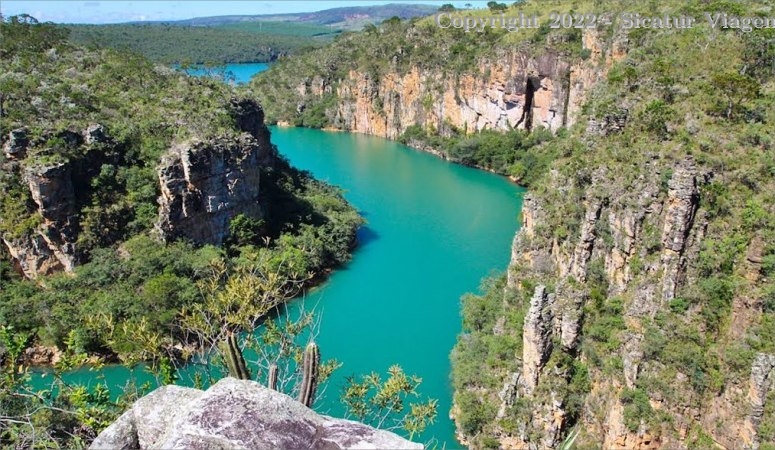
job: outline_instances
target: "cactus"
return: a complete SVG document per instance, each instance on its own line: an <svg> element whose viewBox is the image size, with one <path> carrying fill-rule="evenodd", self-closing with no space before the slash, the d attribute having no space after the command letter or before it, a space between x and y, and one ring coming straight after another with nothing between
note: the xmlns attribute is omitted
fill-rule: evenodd
<svg viewBox="0 0 775 450"><path fill-rule="evenodd" d="M241 350L238 345L236 333L230 332L225 341L221 346L228 371L230 376L239 379L246 380L250 380L250 374L248 370Z"/></svg>
<svg viewBox="0 0 775 450"><path fill-rule="evenodd" d="M277 390L278 374L278 369L277 365L273 363L269 366L268 383L268 387L273 390Z"/></svg>
<svg viewBox="0 0 775 450"><path fill-rule="evenodd" d="M317 345L313 341L307 345L304 352L302 370L302 382L299 394L299 402L310 408L314 402L318 382L320 358L320 353Z"/></svg>

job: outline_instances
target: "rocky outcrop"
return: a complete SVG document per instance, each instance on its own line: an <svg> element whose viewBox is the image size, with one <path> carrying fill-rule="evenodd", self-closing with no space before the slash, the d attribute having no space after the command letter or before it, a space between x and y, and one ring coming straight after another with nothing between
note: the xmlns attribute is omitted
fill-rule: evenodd
<svg viewBox="0 0 775 450"><path fill-rule="evenodd" d="M50 165L30 167L25 170L23 176L40 217L40 224L30 233L20 236L4 236L3 241L20 270L30 279L42 274L48 274L58 271L72 271L77 261L75 243L77 239L78 221L71 164L65 162Z"/></svg>
<svg viewBox="0 0 775 450"><path fill-rule="evenodd" d="M286 449L334 449L357 448L386 449L423 449L422 445L411 442L389 432L375 429L357 422L319 415L286 395L267 388L256 382L225 378L205 391L170 385L158 389L139 400L115 422L102 432L91 445L91 449L127 450L132 449L210 449L214 448L247 449L279 448Z"/></svg>
<svg viewBox="0 0 775 450"><path fill-rule="evenodd" d="M751 411L747 418L745 426L745 433L743 439L753 448L757 448L759 443L757 438L756 431L763 420L765 404L768 396L775 391L775 355L759 353L756 357L752 366L749 387L748 397L750 401Z"/></svg>
<svg viewBox="0 0 775 450"><path fill-rule="evenodd" d="M261 143L247 133L235 139L215 139L207 141L190 141L176 145L163 159L158 171L161 188L159 218L156 226L164 241L185 238L199 244L221 244L228 235L231 219L241 213L258 220L262 217L259 188L260 172L274 159L274 150L267 142Z"/></svg>
<svg viewBox="0 0 775 450"><path fill-rule="evenodd" d="M27 146L29 145L28 132L27 128L22 127L22 128L15 129L9 132L8 139L3 147L4 152L7 158L12 159L23 159L26 154Z"/></svg>
<svg viewBox="0 0 775 450"><path fill-rule="evenodd" d="M512 373L504 374L503 388L498 394L498 417L509 417L518 397L520 406L533 412L516 425L517 432L499 433L498 438L504 448L556 447L568 431L567 391L572 377L567 370L546 364L558 351L567 354L555 360L572 357L586 364L585 346L581 346L586 311L601 307L605 299L618 298L621 303L623 324L617 339L616 359L621 366L619 377L602 376L585 400L581 427L605 448L652 448L666 444L681 446L680 440L667 440L659 429L651 429L644 425L634 432L625 420L625 409L619 397L625 389L637 389L642 370L653 370L644 359L647 338L645 328L687 282L688 261L696 256L706 230L699 211L701 186L710 176L701 172L692 158L685 158L666 168L658 166L653 157L643 159L644 173L633 180L622 180L606 169L579 173L569 181L556 172L549 173L549 194L527 194L523 202L522 227L514 239L507 289L520 291L532 281L538 284L525 315L521 354L515 355L520 368L517 388ZM760 370L754 364L751 393L751 430L766 396L767 375L754 375L767 372L762 362ZM574 206L576 217L557 216L552 201L570 196L580 199ZM575 221L578 231L561 238L546 228L546 223L557 220ZM723 410L739 403L738 389L732 386L714 402L715 408ZM670 413L689 424L699 416L711 418L713 413L685 412L679 407ZM676 408L674 404L663 406L664 398L654 397L651 408ZM670 173L663 188L654 181L654 174ZM596 291L597 305L590 305L590 282ZM727 430L719 434L741 433L742 423L732 431ZM594 420L589 411L600 411ZM549 282L553 286L552 293L545 287Z"/></svg>
<svg viewBox="0 0 775 450"><path fill-rule="evenodd" d="M81 226L82 207L92 202L93 189L91 182L104 165L117 166L124 164L124 146L113 139L102 124L92 123L82 130L66 130L58 132L45 132L31 142L26 127L11 131L3 147L6 157L2 169L12 181L28 190L30 199L26 206L30 217L24 224L23 232L4 232L2 239L17 269L30 279L60 271L72 271L77 264L88 257L88 249L77 248ZM263 108L254 100L232 98L227 108L240 134L200 140L192 140L174 145L163 158L159 171L161 197L157 227L163 240L186 238L198 243L220 244L228 234L231 219L240 213L259 220L262 216L259 192L260 172L273 164L277 155L264 122ZM119 230L106 230L99 237L101 245L110 245L123 236ZM35 163L46 160L47 154L59 162ZM23 228L10 223L5 229ZM33 148L34 156L27 157L29 147Z"/></svg>
<svg viewBox="0 0 775 450"><path fill-rule="evenodd" d="M117 162L120 145L113 140L102 125L94 123L81 131L66 130L55 133L48 132L33 143L30 139L26 127L12 131L3 149L10 161L2 168L10 175L14 175L28 190L31 201L27 208L37 210L28 221L35 227L20 234L6 233L2 239L18 270L30 279L60 271L72 271L82 258L76 246L80 229L80 207L89 189L89 180L99 173L102 164L113 164ZM57 162L38 164L25 160L29 146L37 146L36 152L54 155L62 160ZM46 147L51 138L55 138L77 158L62 157L61 149L50 149Z"/></svg>
<svg viewBox="0 0 775 450"><path fill-rule="evenodd" d="M662 287L662 301L668 301L673 299L682 274L685 269L686 260L683 256L699 203L699 191L696 166L693 159L689 157L676 166L674 173L668 184L669 188L662 237L662 245L663 251L661 260L664 273Z"/></svg>
<svg viewBox="0 0 775 450"><path fill-rule="evenodd" d="M335 126L347 130L395 139L411 125L418 124L439 129L449 125L468 132L490 129L506 130L513 127L529 128L541 126L555 130L565 124L565 101L568 97L567 79L569 75L569 64L556 54L548 53L534 58L523 52L504 52L481 63L473 73L448 77L436 71L413 68L406 73L389 72L379 80L372 79L369 74L352 71L337 89L338 98L345 99L339 105L334 121Z"/></svg>
<svg viewBox="0 0 775 450"><path fill-rule="evenodd" d="M545 286L540 285L535 288L534 294L531 299L529 309L524 321L523 342L523 353L522 357L523 367L522 382L525 390L529 395L534 390L541 370L544 366L552 350L552 324L554 319L552 309L554 294L547 294Z"/></svg>
<svg viewBox="0 0 775 450"><path fill-rule="evenodd" d="M231 219L240 214L259 220L263 215L260 204L259 184L261 171L270 167L277 158L276 150L270 141L269 132L264 123L264 112L259 104L250 99L232 99L230 103L230 113L242 134L236 137L217 137L206 141L194 140L177 144L163 158L158 170L161 193L159 200L159 216L155 227L165 241L184 238L199 244L221 244L228 235Z"/></svg>

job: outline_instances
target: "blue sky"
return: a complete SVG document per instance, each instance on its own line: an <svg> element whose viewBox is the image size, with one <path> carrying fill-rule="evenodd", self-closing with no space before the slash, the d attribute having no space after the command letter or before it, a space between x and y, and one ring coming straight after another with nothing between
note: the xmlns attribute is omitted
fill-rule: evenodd
<svg viewBox="0 0 775 450"><path fill-rule="evenodd" d="M86 0L74 1L62 0L58 1L42 0L0 0L0 12L6 16L27 13L41 21L50 21L60 23L110 23L149 20L176 20L197 17L240 14L249 15L316 11L331 8L346 6L374 5L392 3L413 3L405 0L380 1L358 0L277 1L261 0L224 1L210 0L189 1L149 0ZM452 3L459 7L468 2L476 5L477 1L435 0L427 0L416 3L440 5L446 3Z"/></svg>

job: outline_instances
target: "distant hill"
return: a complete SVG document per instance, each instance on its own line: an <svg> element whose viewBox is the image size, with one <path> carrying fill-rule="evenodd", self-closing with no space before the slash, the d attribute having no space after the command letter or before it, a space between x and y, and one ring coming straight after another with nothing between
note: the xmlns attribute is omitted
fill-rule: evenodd
<svg viewBox="0 0 775 450"><path fill-rule="evenodd" d="M205 26L215 26L230 25L248 22L260 22L264 21L279 22L289 22L314 25L323 25L333 28L347 30L362 28L366 23L378 23L395 16L405 19L424 16L431 14L438 10L438 6L421 4L397 4L392 4L372 6L358 6L334 8L315 12L303 13L252 15L239 15L202 17L170 22L164 22L172 25Z"/></svg>
<svg viewBox="0 0 775 450"><path fill-rule="evenodd" d="M246 62L270 62L283 55L295 54L327 44L343 31L360 30L365 24L378 23L396 16L404 19L430 15L437 10L437 6L418 4L388 4L376 6L358 6L335 8L321 11L290 14L256 15L240 15L205 17L176 21L153 21L98 25L67 25L71 41L79 45L106 47L130 50L144 55L155 62L168 63L220 64Z"/></svg>

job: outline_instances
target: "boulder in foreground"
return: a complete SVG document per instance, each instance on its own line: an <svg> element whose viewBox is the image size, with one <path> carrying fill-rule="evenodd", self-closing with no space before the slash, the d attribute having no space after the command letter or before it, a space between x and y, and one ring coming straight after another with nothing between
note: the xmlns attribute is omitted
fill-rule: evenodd
<svg viewBox="0 0 775 450"><path fill-rule="evenodd" d="M162 387L140 399L115 422L102 432L91 445L91 449L242 449L269 448L298 449L324 449L329 450L349 448L374 449L423 449L422 445L407 440L387 431L379 430L357 422L320 415L284 394L271 390L256 382L225 378L205 391L171 385Z"/></svg>

